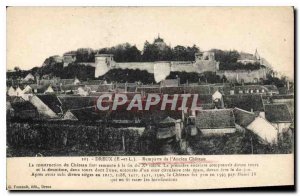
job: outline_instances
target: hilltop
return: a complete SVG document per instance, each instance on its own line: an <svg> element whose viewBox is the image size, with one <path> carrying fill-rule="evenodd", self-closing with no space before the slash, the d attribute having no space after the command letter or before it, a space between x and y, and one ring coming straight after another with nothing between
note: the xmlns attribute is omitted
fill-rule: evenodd
<svg viewBox="0 0 300 196"><path fill-rule="evenodd" d="M41 67L35 67L27 71L23 71L17 68L12 72L7 73L8 78L23 78L29 73L36 75L42 76L46 75L52 77L54 76L66 79L78 77L80 80L95 79L95 68L90 64L95 62L95 55L100 54L112 54L116 62L143 62L166 61L170 61L191 62L195 60L195 54L201 52L198 46L185 46L177 45L174 47L167 45L162 38L158 37L151 43L147 41L145 42L143 50L141 51L134 45L127 43L117 45L113 47L96 49L86 48L80 48L76 50L64 52L64 55L71 55L75 56L75 60L68 64L68 66L64 66L64 58L56 55L48 57L43 63ZM267 67L270 71L269 63L268 65L265 60L258 55L257 51L253 54L235 51L237 50L226 51L218 49L213 49L208 52L213 52L216 60L219 64L219 69L224 71L229 70L233 71L238 70L247 70L252 71ZM117 69L109 70L105 75L97 77L99 79L105 79L120 82L127 82L140 81L144 83L155 83L153 74L143 70ZM172 72L167 78L181 77L196 83L200 79L213 83L226 81L225 77L221 77L213 73L204 73L200 75L196 73L186 73L183 71L179 72Z"/></svg>

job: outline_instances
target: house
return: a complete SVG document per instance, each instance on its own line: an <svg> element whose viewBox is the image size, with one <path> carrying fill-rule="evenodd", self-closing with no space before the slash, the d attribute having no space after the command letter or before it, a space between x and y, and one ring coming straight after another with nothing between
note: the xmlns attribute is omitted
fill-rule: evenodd
<svg viewBox="0 0 300 196"><path fill-rule="evenodd" d="M291 115L286 104L266 104L265 107L265 116L268 121L274 126L278 129L279 133L287 132L287 131L292 123L292 120Z"/></svg>
<svg viewBox="0 0 300 196"><path fill-rule="evenodd" d="M63 116L62 120L66 120L77 121L78 120L76 116L69 110L63 115Z"/></svg>
<svg viewBox="0 0 300 196"><path fill-rule="evenodd" d="M214 94L213 92L212 98L214 102L216 107L219 108L224 108L224 105L223 96L219 91L218 89L217 92L216 90Z"/></svg>
<svg viewBox="0 0 300 196"><path fill-rule="evenodd" d="M176 79L166 79L161 81L160 84L161 87L178 87L180 83L180 79L178 78Z"/></svg>
<svg viewBox="0 0 300 196"><path fill-rule="evenodd" d="M85 96L85 97L73 95L60 95L62 96L57 96L57 97L62 105L62 108L63 112L67 112L68 110L72 111L77 109L88 108L94 108L95 111L95 108L98 96Z"/></svg>
<svg viewBox="0 0 300 196"><path fill-rule="evenodd" d="M114 84L101 84L103 85L98 85L98 87L96 91L99 92L110 92L114 91Z"/></svg>
<svg viewBox="0 0 300 196"><path fill-rule="evenodd" d="M24 81L28 81L33 80L36 78L30 73L28 74L27 75L23 80Z"/></svg>
<svg viewBox="0 0 300 196"><path fill-rule="evenodd" d="M62 113L61 107L61 104L59 100L58 101L55 95L33 95L29 100L37 109L38 112L41 118L50 119L54 118L58 118L60 116L58 115Z"/></svg>
<svg viewBox="0 0 300 196"><path fill-rule="evenodd" d="M16 90L11 86L11 88L10 86L7 92L7 95L10 96L17 96Z"/></svg>
<svg viewBox="0 0 300 196"><path fill-rule="evenodd" d="M7 96L6 101L11 103L20 102L24 102L25 101L22 97L14 96L9 96L11 97L8 97Z"/></svg>
<svg viewBox="0 0 300 196"><path fill-rule="evenodd" d="M89 81L82 82L82 84L87 85L97 85L104 84L104 80L87 80Z"/></svg>
<svg viewBox="0 0 300 196"><path fill-rule="evenodd" d="M34 84L30 84L32 85L29 85L32 90L32 92L36 94L39 93L44 93L46 91L47 87L45 86Z"/></svg>
<svg viewBox="0 0 300 196"><path fill-rule="evenodd" d="M77 85L81 83L79 79L76 77L73 79L61 79L59 80L59 84L64 86L65 85Z"/></svg>
<svg viewBox="0 0 300 196"><path fill-rule="evenodd" d="M163 119L160 121L159 122L157 126L157 133L156 135L157 139L164 139L171 138L175 136L176 136L176 140L179 141L181 138L183 124L182 124L181 120L176 120L168 116L167 117Z"/></svg>
<svg viewBox="0 0 300 196"><path fill-rule="evenodd" d="M46 89L44 93L46 94L50 94L55 93L55 92L50 84L47 89Z"/></svg>
<svg viewBox="0 0 300 196"><path fill-rule="evenodd" d="M272 88L270 87L268 88L262 85L243 85L241 86L236 86L229 88L226 89L225 94L225 95L242 94L260 94L265 95L269 93L269 88Z"/></svg>
<svg viewBox="0 0 300 196"><path fill-rule="evenodd" d="M140 87L137 87L136 92L139 92L144 94L153 93L161 93L161 88L158 86L152 85L154 86L148 86L144 85Z"/></svg>
<svg viewBox="0 0 300 196"><path fill-rule="evenodd" d="M184 88L185 92L185 93L196 94L210 94L210 95L212 94L211 87L210 85L191 85L189 86L188 86Z"/></svg>
<svg viewBox="0 0 300 196"><path fill-rule="evenodd" d="M56 95L50 94L46 95L37 95L38 98L44 103L54 112L57 114L61 114L63 113L62 108L62 104L61 102Z"/></svg>
<svg viewBox="0 0 300 196"><path fill-rule="evenodd" d="M24 93L23 94L23 90L19 87L18 86L16 90L15 93L16 91L16 96L18 96L22 97Z"/></svg>
<svg viewBox="0 0 300 196"><path fill-rule="evenodd" d="M138 85L137 83L131 83L125 82L127 83L119 83L115 84L115 89L113 89L117 92L136 92L136 89Z"/></svg>
<svg viewBox="0 0 300 196"><path fill-rule="evenodd" d="M77 94L79 94L81 96L85 96L89 95L89 92L91 92L91 88L87 87L79 87L77 90Z"/></svg>
<svg viewBox="0 0 300 196"><path fill-rule="evenodd" d="M212 96L213 101L222 100L223 95L218 91L220 90L218 90L214 92Z"/></svg>
<svg viewBox="0 0 300 196"><path fill-rule="evenodd" d="M244 128L245 128L251 123L255 120L256 115L252 112L247 111L239 108L234 108L233 111L235 119L235 123L240 126Z"/></svg>
<svg viewBox="0 0 300 196"><path fill-rule="evenodd" d="M236 95L227 95L223 97L224 101L224 107L227 108L235 108L235 107L248 111L253 112L262 116L263 118L264 116L264 110L263 101L261 95L249 94L238 94Z"/></svg>
<svg viewBox="0 0 300 196"><path fill-rule="evenodd" d="M76 77L75 78L73 84L76 85L80 84L81 83L79 79Z"/></svg>
<svg viewBox="0 0 300 196"><path fill-rule="evenodd" d="M184 87L161 87L161 88L160 90L162 94L166 94L170 95L177 94L185 94Z"/></svg>
<svg viewBox="0 0 300 196"><path fill-rule="evenodd" d="M84 88L86 91L93 92L97 92L99 87L99 85L85 85Z"/></svg>
<svg viewBox="0 0 300 196"><path fill-rule="evenodd" d="M256 134L261 139L265 142L270 143L277 143L278 141L278 129L277 129L268 121L260 116L257 116L246 128Z"/></svg>
<svg viewBox="0 0 300 196"><path fill-rule="evenodd" d="M39 117L39 115L37 109L31 102L27 101L22 101L24 102L12 102L11 105L12 110L11 112L11 116L15 118L24 119L35 119Z"/></svg>
<svg viewBox="0 0 300 196"><path fill-rule="evenodd" d="M33 92L32 88L28 85L23 89L23 93L26 94L32 94Z"/></svg>
<svg viewBox="0 0 300 196"><path fill-rule="evenodd" d="M78 89L80 86L81 85L76 85L70 84L72 85L61 85L61 92L65 93L66 94L72 94L76 93Z"/></svg>
<svg viewBox="0 0 300 196"><path fill-rule="evenodd" d="M93 107L87 107L85 108L73 109L69 111L66 112L63 118L65 120L70 120L87 121L94 121L101 122L106 121L110 114L109 111L95 111L97 110Z"/></svg>
<svg viewBox="0 0 300 196"><path fill-rule="evenodd" d="M274 95L270 98L272 98L272 101L271 102L275 104L286 104L290 112L292 118L294 118L295 101L295 99L294 95Z"/></svg>
<svg viewBox="0 0 300 196"><path fill-rule="evenodd" d="M268 93L266 94L271 95L275 95L279 94L279 92L278 88L274 85L264 85L264 87L268 89Z"/></svg>
<svg viewBox="0 0 300 196"><path fill-rule="evenodd" d="M260 61L260 57L257 51L258 50L256 50L254 55L249 53L241 52L240 53L239 57L237 61L238 62L245 64L252 63L250 64L259 63Z"/></svg>
<svg viewBox="0 0 300 196"><path fill-rule="evenodd" d="M54 77L50 78L50 76L44 75L42 79L38 81L38 85L47 86L51 85L56 86L54 85L59 85L61 79L58 77Z"/></svg>
<svg viewBox="0 0 300 196"><path fill-rule="evenodd" d="M213 109L211 110L202 110L198 111L198 112L195 119L195 125L198 130L205 136L214 135L221 135L229 133L234 133L236 130L234 116L232 109Z"/></svg>

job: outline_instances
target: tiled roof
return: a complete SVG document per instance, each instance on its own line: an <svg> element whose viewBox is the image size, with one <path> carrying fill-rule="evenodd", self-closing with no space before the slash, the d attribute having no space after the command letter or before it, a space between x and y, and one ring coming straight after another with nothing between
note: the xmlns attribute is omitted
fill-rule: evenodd
<svg viewBox="0 0 300 196"><path fill-rule="evenodd" d="M161 93L166 94L183 94L184 92L184 87L162 87L161 89Z"/></svg>
<svg viewBox="0 0 300 196"><path fill-rule="evenodd" d="M15 102L11 103L12 108L16 111L23 111L32 110L36 110L35 106L30 102L29 101L25 101L23 102Z"/></svg>
<svg viewBox="0 0 300 196"><path fill-rule="evenodd" d="M268 121L273 122L292 122L292 119L290 113L286 104L266 104L265 107L265 116Z"/></svg>
<svg viewBox="0 0 300 196"><path fill-rule="evenodd" d="M59 99L62 104L62 107L64 111L76 109L85 108L90 108L96 106L96 103L98 96L88 96L84 97L78 96L58 96Z"/></svg>
<svg viewBox="0 0 300 196"><path fill-rule="evenodd" d="M254 112L255 111L264 111L263 103L262 98L260 95L254 94L239 94L237 95L227 95L223 97L224 101L224 106L227 108L236 108L234 107L240 108L244 110L251 111L252 108Z"/></svg>
<svg viewBox="0 0 300 196"><path fill-rule="evenodd" d="M185 87L185 89L186 93L197 94L211 94L215 92L211 92L210 85L195 85L197 86L193 86Z"/></svg>
<svg viewBox="0 0 300 196"><path fill-rule="evenodd" d="M251 112L243 110L239 108L234 108L233 112L235 117L235 123L242 126L242 127L246 127L252 122L255 120L255 114Z"/></svg>
<svg viewBox="0 0 300 196"><path fill-rule="evenodd" d="M196 118L196 127L200 129L215 129L230 128L234 128L235 126L234 116L233 113L232 109L214 109L212 110L201 110L197 113Z"/></svg>
<svg viewBox="0 0 300 196"><path fill-rule="evenodd" d="M113 90L114 89L114 85L112 84L102 84L104 85L99 85L97 91L98 92L109 92Z"/></svg>
<svg viewBox="0 0 300 196"><path fill-rule="evenodd" d="M40 95L40 94L36 96L45 104L54 112L57 114L57 113L61 113L62 112L60 108L62 105L60 101L57 97L57 96L52 94Z"/></svg>

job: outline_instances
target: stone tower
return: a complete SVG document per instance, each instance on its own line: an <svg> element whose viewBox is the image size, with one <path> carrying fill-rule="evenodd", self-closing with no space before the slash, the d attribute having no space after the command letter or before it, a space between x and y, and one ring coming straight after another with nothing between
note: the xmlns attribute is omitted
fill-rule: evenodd
<svg viewBox="0 0 300 196"><path fill-rule="evenodd" d="M103 75L109 71L113 66L114 68L115 63L112 54L96 54L95 57L95 77L98 77Z"/></svg>
<svg viewBox="0 0 300 196"><path fill-rule="evenodd" d="M76 54L72 53L67 53L63 55L63 64L64 62L63 66L66 67L71 63L72 63L76 61Z"/></svg>
<svg viewBox="0 0 300 196"><path fill-rule="evenodd" d="M218 69L219 71L219 61L218 63L215 59L215 55L214 52L206 51L207 52L203 52L195 53L195 64L198 73L208 72L216 72Z"/></svg>
<svg viewBox="0 0 300 196"><path fill-rule="evenodd" d="M255 53L254 55L255 57L258 61L260 60L260 56L256 48Z"/></svg>

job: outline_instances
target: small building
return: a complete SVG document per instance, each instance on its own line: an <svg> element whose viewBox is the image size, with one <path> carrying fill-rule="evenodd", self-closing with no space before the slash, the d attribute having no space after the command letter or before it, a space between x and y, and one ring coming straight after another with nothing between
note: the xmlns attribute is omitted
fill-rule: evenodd
<svg viewBox="0 0 300 196"><path fill-rule="evenodd" d="M77 90L77 94L79 94L81 96L85 96L89 95L90 91L91 93L91 88L87 87L79 87Z"/></svg>
<svg viewBox="0 0 300 196"><path fill-rule="evenodd" d="M214 94L213 92L212 98L215 104L215 107L220 108L224 108L224 105L223 96L219 91L218 89L217 92L216 90Z"/></svg>
<svg viewBox="0 0 300 196"><path fill-rule="evenodd" d="M26 88L23 89L23 93L26 94L32 94L33 92L32 88L28 85L24 87Z"/></svg>
<svg viewBox="0 0 300 196"><path fill-rule="evenodd" d="M99 92L110 92L114 91L115 87L114 84L100 84L102 85L98 85L98 87L96 91Z"/></svg>
<svg viewBox="0 0 300 196"><path fill-rule="evenodd" d="M171 138L175 136L176 136L176 140L178 141L181 139L182 127L183 126L181 122L181 120L176 120L168 116L159 122L157 126L157 139L164 139Z"/></svg>
<svg viewBox="0 0 300 196"><path fill-rule="evenodd" d="M55 92L50 84L47 89L46 89L44 93L47 94L51 94L55 93Z"/></svg>
<svg viewBox="0 0 300 196"><path fill-rule="evenodd" d="M76 77L73 79L61 79L59 82L61 86L70 85L76 85L80 84L80 82Z"/></svg>
<svg viewBox="0 0 300 196"><path fill-rule="evenodd" d="M261 139L265 142L270 143L277 143L278 141L278 135L279 131L268 121L260 116L257 116L246 128L256 134Z"/></svg>
<svg viewBox="0 0 300 196"><path fill-rule="evenodd" d="M40 118L50 119L57 118L62 114L61 106L62 106L60 101L59 101L55 95L50 95L50 94L48 95L34 95L31 97L30 97L29 101L36 107L39 114Z"/></svg>
<svg viewBox="0 0 300 196"><path fill-rule="evenodd" d="M245 64L249 64L260 63L260 57L256 49L254 56L253 54L246 53L244 52L240 52L240 55L237 61L238 62Z"/></svg>
<svg viewBox="0 0 300 196"><path fill-rule="evenodd" d="M217 135L221 135L229 133L234 133L236 130L234 117L232 109L214 109L210 110L201 110L197 113L195 121L195 124L197 128L204 136Z"/></svg>
<svg viewBox="0 0 300 196"><path fill-rule="evenodd" d="M17 96L16 90L11 86L11 88L10 86L7 92L7 95L10 96Z"/></svg>
<svg viewBox="0 0 300 196"><path fill-rule="evenodd" d="M11 103L12 110L11 112L11 116L15 118L22 119L35 119L39 117L39 115L37 109L33 104L28 101L25 101L21 102L15 102Z"/></svg>
<svg viewBox="0 0 300 196"><path fill-rule="evenodd" d="M28 73L24 79L22 80L24 81L28 81L33 80L36 78L30 73Z"/></svg>
<svg viewBox="0 0 300 196"><path fill-rule="evenodd" d="M222 100L223 95L222 95L218 90L214 92L212 96L213 100L213 101Z"/></svg>
<svg viewBox="0 0 300 196"><path fill-rule="evenodd" d="M33 93L37 94L38 93L44 93L46 91L47 87L45 86L35 84L31 84L30 87L31 88Z"/></svg>
<svg viewBox="0 0 300 196"><path fill-rule="evenodd" d="M291 115L286 104L266 104L265 107L265 116L268 121L274 126L278 129L279 133L287 132L289 128L292 123L292 120Z"/></svg>
<svg viewBox="0 0 300 196"><path fill-rule="evenodd" d="M64 114L64 115L62 119L62 120L66 120L77 121L78 120L76 116L69 110Z"/></svg>
<svg viewBox="0 0 300 196"><path fill-rule="evenodd" d="M258 115L258 114L264 117L264 113L265 113L264 109L263 100L261 95L251 94L236 94L234 95L227 95L223 97L224 101L224 107L227 108L235 108L235 107L248 111L253 112Z"/></svg>
<svg viewBox="0 0 300 196"><path fill-rule="evenodd" d="M186 87L184 87L185 93L196 94L203 94L207 95L208 94L213 95L211 94L215 91L211 91L211 86L209 85L190 85Z"/></svg>
<svg viewBox="0 0 300 196"><path fill-rule="evenodd" d="M251 123L255 120L256 115L252 112L247 111L239 108L234 108L233 111L235 119L235 123L240 126L244 128L245 128Z"/></svg>
<svg viewBox="0 0 300 196"><path fill-rule="evenodd" d="M271 95L275 95L279 94L279 92L278 88L274 85L264 85L264 87L268 89L268 93L266 94Z"/></svg>
<svg viewBox="0 0 300 196"><path fill-rule="evenodd" d="M15 93L16 91L16 96L18 96L22 97L24 93L23 94L23 90L19 87L18 86L16 90Z"/></svg>
<svg viewBox="0 0 300 196"><path fill-rule="evenodd" d="M178 78L176 79L166 79L161 81L160 84L161 87L178 87L180 83L180 79Z"/></svg>
<svg viewBox="0 0 300 196"><path fill-rule="evenodd" d="M63 55L63 59L64 65L62 66L66 67L71 63L75 62L76 60L76 53L72 51L72 52L66 53Z"/></svg>

